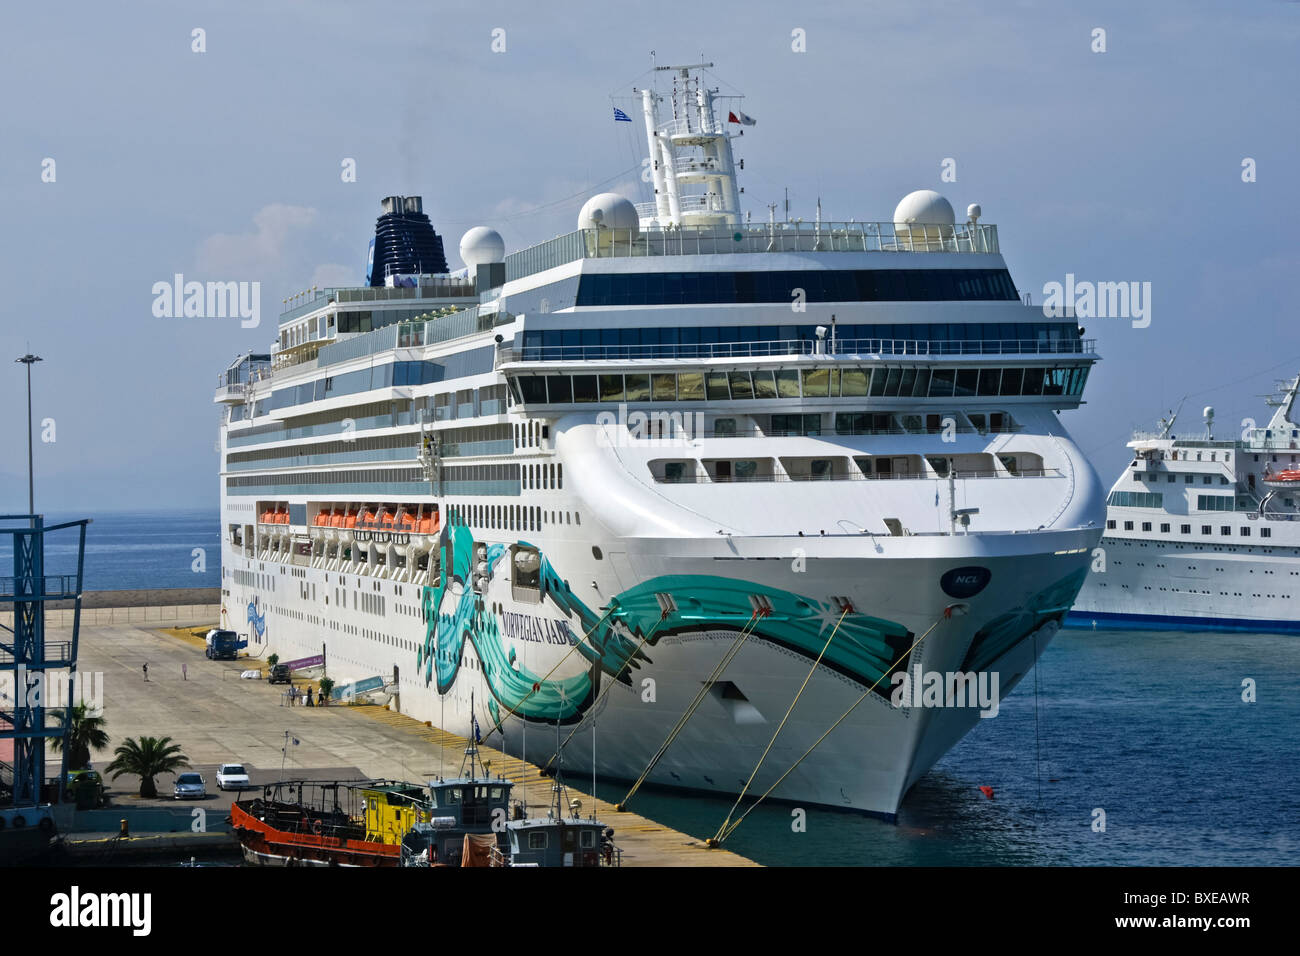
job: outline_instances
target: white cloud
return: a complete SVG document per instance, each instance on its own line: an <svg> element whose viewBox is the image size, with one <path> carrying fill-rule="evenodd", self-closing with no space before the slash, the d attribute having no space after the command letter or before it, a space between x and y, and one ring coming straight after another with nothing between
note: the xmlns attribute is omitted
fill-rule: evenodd
<svg viewBox="0 0 1300 956"><path fill-rule="evenodd" d="M206 275L229 280L245 277L259 277L283 271L287 259L300 239L298 233L318 220L318 212L314 208L275 203L263 207L253 217L253 231L240 234L219 233L208 237L200 245L196 260L197 269Z"/></svg>

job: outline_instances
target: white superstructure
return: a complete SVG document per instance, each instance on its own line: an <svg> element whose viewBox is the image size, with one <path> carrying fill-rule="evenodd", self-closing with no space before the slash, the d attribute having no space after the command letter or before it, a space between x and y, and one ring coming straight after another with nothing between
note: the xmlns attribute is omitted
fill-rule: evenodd
<svg viewBox="0 0 1300 956"><path fill-rule="evenodd" d="M1281 387L1270 422L1262 428L1248 420L1239 437L1215 438L1213 408L1204 409L1204 432L1198 436L1176 436L1173 415L1153 434L1138 434L1129 444L1134 457L1110 492L1105 535L1071 617L1072 625L1300 632L1300 430L1294 408L1300 377Z"/></svg>
<svg viewBox="0 0 1300 956"><path fill-rule="evenodd" d="M990 224L955 221L946 199L909 198L903 222L741 222L729 133L697 72L675 68L671 94L642 94L657 194L642 208L605 194L584 205L577 231L504 256L492 230L474 230L462 246L472 276L396 278L383 287L322 290L284 313L273 353L239 358L220 381L216 399L230 411L221 428L224 601L228 625L247 629L252 650L273 649L285 660L322 654L339 682L382 678L400 711L465 735L476 722L486 741L545 763L561 720L565 768L589 769L594 743L601 774L634 780L703 688L706 696L649 777L661 785L736 793L749 777L811 670L809 681L750 789L761 794L845 714L849 716L784 779L773 797L893 815L907 789L980 718L947 691L894 703L897 674L991 675L1004 696L1034 664L1072 604L1102 530L1104 489L1056 415L1077 406L1095 353L1072 320L1049 321L1018 298ZM419 201L394 197L392 207L421 209Z"/></svg>

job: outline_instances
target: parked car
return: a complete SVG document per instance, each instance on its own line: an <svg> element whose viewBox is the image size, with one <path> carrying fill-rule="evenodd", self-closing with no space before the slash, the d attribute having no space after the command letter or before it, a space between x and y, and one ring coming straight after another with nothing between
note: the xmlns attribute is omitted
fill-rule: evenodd
<svg viewBox="0 0 1300 956"><path fill-rule="evenodd" d="M249 777L243 765L235 763L226 763L219 766L216 776L217 785L220 790L237 790L242 791L250 786Z"/></svg>
<svg viewBox="0 0 1300 956"><path fill-rule="evenodd" d="M196 772L185 772L177 776L174 788L174 799L204 799L208 796L204 779L202 775Z"/></svg>
<svg viewBox="0 0 1300 956"><path fill-rule="evenodd" d="M68 772L66 787L67 799L76 801L80 810L105 806L106 801L104 795L105 788L101 775L92 768Z"/></svg>
<svg viewBox="0 0 1300 956"><path fill-rule="evenodd" d="M268 679L268 683L273 684L288 684L291 680L291 674L287 665L281 663L277 663L271 667Z"/></svg>

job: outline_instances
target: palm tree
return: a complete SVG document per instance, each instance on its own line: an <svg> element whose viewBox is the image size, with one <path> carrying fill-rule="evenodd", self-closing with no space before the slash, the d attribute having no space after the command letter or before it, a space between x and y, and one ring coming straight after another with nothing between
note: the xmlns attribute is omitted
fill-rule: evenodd
<svg viewBox="0 0 1300 956"><path fill-rule="evenodd" d="M153 777L161 774L172 773L179 769L190 767L190 763L177 744L173 743L170 737L155 738L151 737L142 737L137 740L129 737L115 749L115 759L104 769L114 780L125 774L139 775L141 781L139 795L146 798L157 797L157 792Z"/></svg>
<svg viewBox="0 0 1300 956"><path fill-rule="evenodd" d="M73 706L67 737L67 770L73 771L86 769L90 762L92 750L101 750L107 747L110 739L105 729L106 719L100 714L92 714L84 703ZM63 750L64 740L60 737L56 737L51 740L52 749L57 752ZM53 711L57 724L61 724L63 717L62 711Z"/></svg>

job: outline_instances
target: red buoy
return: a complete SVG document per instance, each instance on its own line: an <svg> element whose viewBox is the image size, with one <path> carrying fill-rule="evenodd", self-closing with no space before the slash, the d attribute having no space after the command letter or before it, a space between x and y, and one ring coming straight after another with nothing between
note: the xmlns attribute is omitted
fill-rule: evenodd
<svg viewBox="0 0 1300 956"><path fill-rule="evenodd" d="M985 785L983 785L978 788L988 799L994 799L994 792L992 787Z"/></svg>

